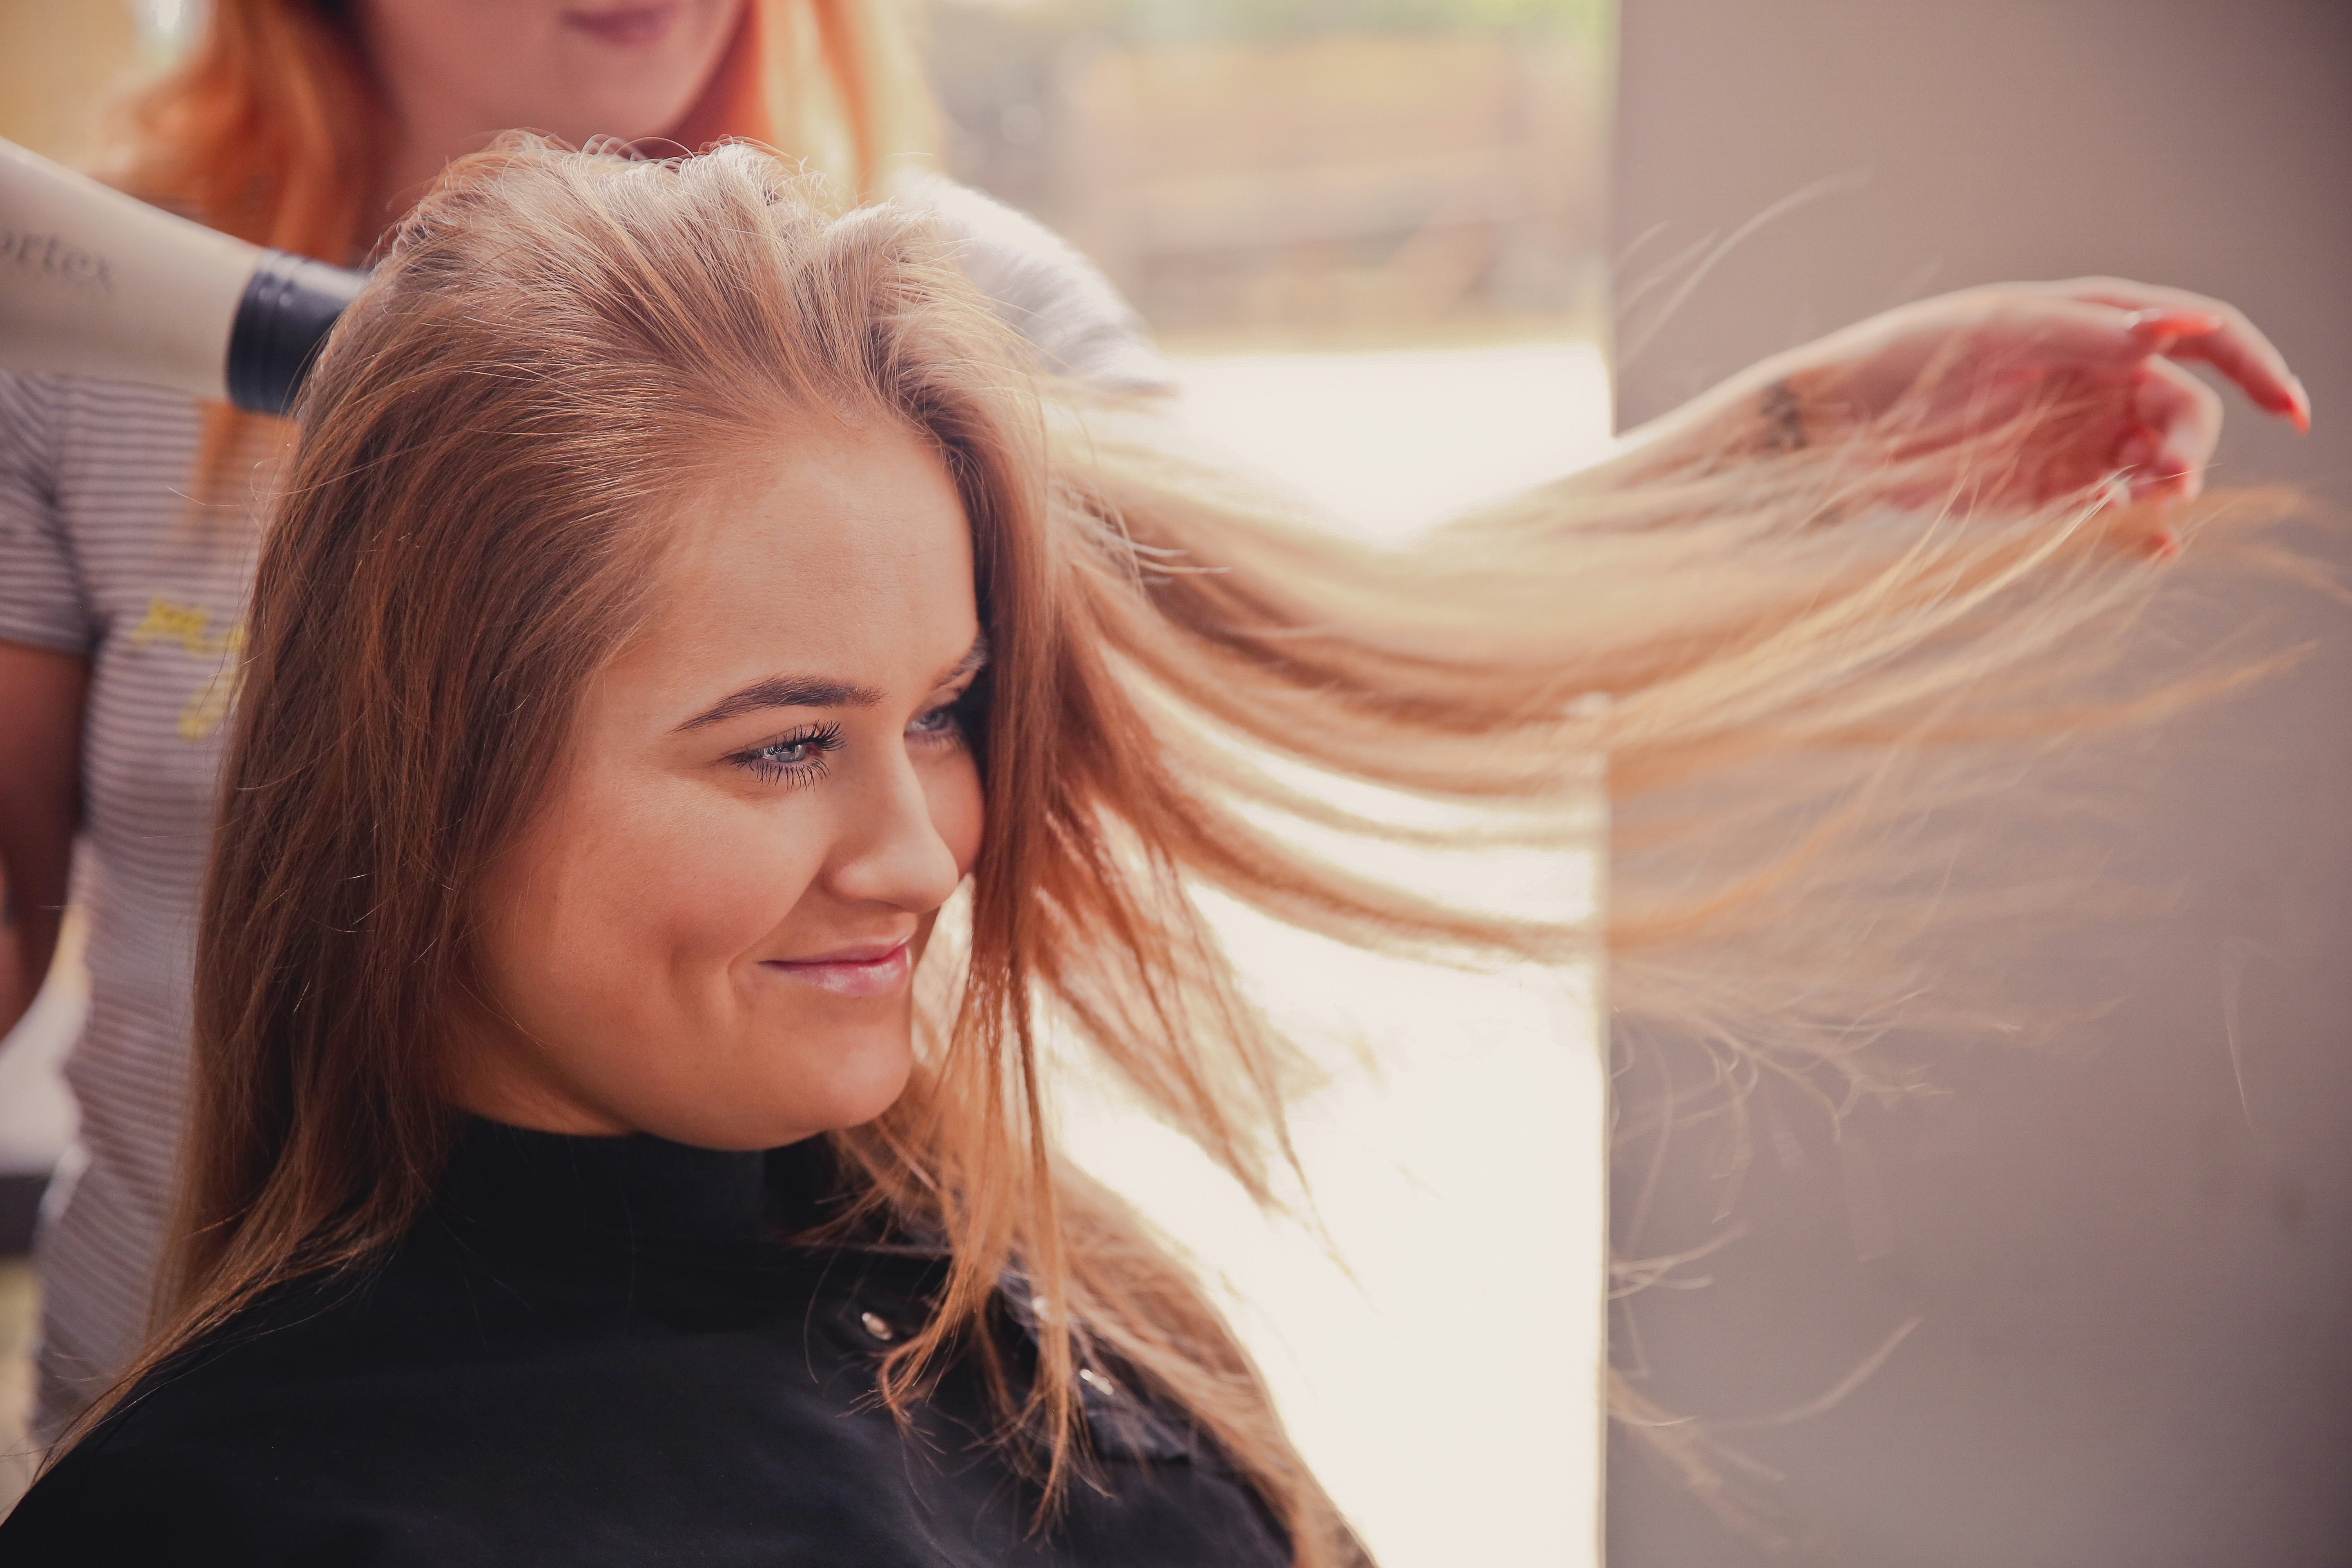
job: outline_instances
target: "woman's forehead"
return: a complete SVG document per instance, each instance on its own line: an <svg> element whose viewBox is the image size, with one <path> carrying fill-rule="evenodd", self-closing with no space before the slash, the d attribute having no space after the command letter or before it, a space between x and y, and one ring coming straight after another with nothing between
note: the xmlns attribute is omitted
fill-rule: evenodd
<svg viewBox="0 0 2352 1568"><path fill-rule="evenodd" d="M677 514L654 578L648 616L635 653L676 667L824 668L865 685L894 685L961 658L979 634L970 531L959 491L935 448L895 428L836 429L789 441Z"/></svg>

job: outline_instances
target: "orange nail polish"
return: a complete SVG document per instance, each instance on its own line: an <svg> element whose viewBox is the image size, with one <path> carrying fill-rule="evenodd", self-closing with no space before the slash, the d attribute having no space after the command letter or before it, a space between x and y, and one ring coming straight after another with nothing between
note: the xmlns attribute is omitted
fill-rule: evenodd
<svg viewBox="0 0 2352 1568"><path fill-rule="evenodd" d="M2203 336L2219 331L2224 323L2222 318L2210 312L2193 310L2151 310L2138 313L2130 329L2142 339L2168 339L2185 336Z"/></svg>

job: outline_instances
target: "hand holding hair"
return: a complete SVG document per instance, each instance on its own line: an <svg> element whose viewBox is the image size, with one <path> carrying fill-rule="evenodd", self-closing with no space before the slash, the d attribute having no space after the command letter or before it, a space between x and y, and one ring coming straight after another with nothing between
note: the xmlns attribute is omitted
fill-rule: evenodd
<svg viewBox="0 0 2352 1568"><path fill-rule="evenodd" d="M2181 364L2191 360L2210 363L2263 409L2308 429L2309 398L2278 351L2234 306L2191 292L2109 278L2086 278L2060 282L2008 283L1955 292L1897 308L1751 367L1657 427L1679 449L1698 439L1732 451L1773 451L1875 435L1916 482L1930 477L1932 490L1967 476L1978 499L2033 507L2109 481L2116 500L2168 504L2198 496L2221 427L2221 400ZM1982 466L1977 438L2029 420L2032 436L1998 471ZM1933 502L1933 493L1905 494L1899 500Z"/></svg>

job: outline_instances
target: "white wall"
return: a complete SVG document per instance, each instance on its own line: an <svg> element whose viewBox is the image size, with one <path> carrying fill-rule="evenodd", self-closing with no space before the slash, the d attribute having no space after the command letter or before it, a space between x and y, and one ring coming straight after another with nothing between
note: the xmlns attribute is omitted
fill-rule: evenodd
<svg viewBox="0 0 2352 1568"><path fill-rule="evenodd" d="M2137 763L2156 783L2124 869L2183 889L2176 910L2135 930L2081 931L2027 966L2052 1011L2120 997L2118 1010L2075 1057L1947 1052L1934 1070L1960 1094L1940 1115L1865 1115L1845 1150L1799 1117L1765 1132L1738 1211L1749 1234L1706 1261L1713 1286L1633 1303L1653 1396L1702 1416L1741 1417L1790 1409L1822 1393L1906 1321L1921 1321L1872 1380L1818 1418L1727 1435L1787 1478L1772 1490L1819 1562L2025 1568L2322 1565L2352 1557L2352 620L2308 603L2280 613L2319 644L2301 673L2149 746ZM2352 491L2352 6L2326 0L1624 0L1616 229L1622 242L1664 225L1619 280L1823 177L1867 170L1869 182L1782 217L1736 248L1619 379L1623 420L1636 423L1747 361L1901 300L1970 282L2111 270L2220 293L2243 305L2289 352L2315 396L2316 432L2300 442L2234 405L2219 478L2297 479L2341 503ZM1620 1443L1612 1460L1610 1542L1615 1568L1689 1568L1761 1562ZM1716 1185L1688 1164L1671 1179L1647 1252L1708 1235ZM2255 600L2206 605L2193 627L2211 636L2276 607Z"/></svg>

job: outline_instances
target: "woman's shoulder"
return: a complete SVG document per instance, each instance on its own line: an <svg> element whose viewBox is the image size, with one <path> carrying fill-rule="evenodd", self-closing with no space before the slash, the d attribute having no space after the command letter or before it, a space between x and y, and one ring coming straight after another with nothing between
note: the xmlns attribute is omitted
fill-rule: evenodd
<svg viewBox="0 0 2352 1568"><path fill-rule="evenodd" d="M471 1521L443 1507L428 1479L439 1454L465 1447L450 1440L468 1371L445 1342L424 1355L386 1321L416 1308L426 1320L448 1316L422 1293L386 1289L381 1271L360 1277L294 1283L259 1300L175 1362L149 1374L49 1468L0 1527L0 1561L14 1565L240 1564L240 1568L329 1562L362 1568L420 1568L502 1561Z"/></svg>
<svg viewBox="0 0 2352 1568"><path fill-rule="evenodd" d="M777 1252L762 1268L641 1245L541 1258L481 1233L425 1225L377 1271L288 1289L258 1304L182 1363L145 1382L43 1479L0 1535L0 1561L37 1564L187 1562L193 1540L243 1565L325 1562L369 1565L511 1561L519 1542L573 1568L678 1559L718 1568L810 1568L837 1563L900 1568L940 1562L940 1529L973 1562L1023 1535L1024 1479L983 1441L997 1422L978 1370L958 1358L903 1426L877 1403L879 1357L924 1311L942 1263L923 1251ZM1122 1367L1087 1381L1084 1405L1098 1484L1080 1489L1041 1563L1214 1563L1224 1568L1287 1561L1276 1524L1181 1419L1157 1409ZM1011 1364L1025 1363L1024 1346L1008 1326Z"/></svg>
<svg viewBox="0 0 2352 1568"><path fill-rule="evenodd" d="M506 1560L471 1532L427 1513L375 1509L322 1496L274 1475L245 1469L231 1458L185 1445L169 1449L74 1451L40 1480L0 1526L0 1560L16 1568L270 1568L331 1563L339 1568L472 1568Z"/></svg>
<svg viewBox="0 0 2352 1568"><path fill-rule="evenodd" d="M249 1568L325 1562L362 1568L422 1568L490 1561L438 1528L430 1515L373 1508L320 1485L330 1473L309 1460L310 1436L296 1426L273 1441L235 1423L223 1431L207 1425L203 1402L175 1398L163 1390L119 1411L63 1455L0 1524L0 1559L16 1568L126 1568L168 1563L200 1568L215 1563Z"/></svg>
<svg viewBox="0 0 2352 1568"><path fill-rule="evenodd" d="M820 1353L773 1331L775 1312L732 1314L722 1301L674 1301L655 1283L633 1293L569 1262L558 1269L509 1248L487 1259L430 1224L368 1274L286 1288L247 1310L175 1364L147 1378L44 1476L0 1532L0 1562L16 1564L198 1563L447 1565L513 1562L518 1542L531 1541L573 1568L660 1560L678 1542L709 1549L698 1562L782 1568L837 1561L913 1568L920 1523L880 1507L891 1469L887 1418L860 1412L795 1370Z"/></svg>

